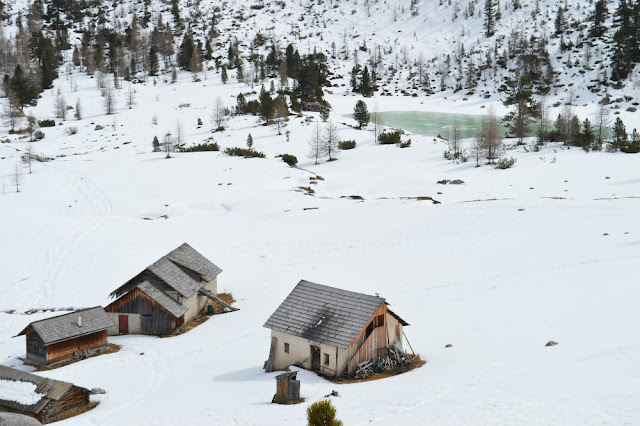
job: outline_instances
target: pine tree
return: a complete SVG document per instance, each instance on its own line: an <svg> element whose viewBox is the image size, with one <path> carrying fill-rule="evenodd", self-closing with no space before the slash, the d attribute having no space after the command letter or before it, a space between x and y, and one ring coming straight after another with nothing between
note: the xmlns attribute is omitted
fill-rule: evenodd
<svg viewBox="0 0 640 426"><path fill-rule="evenodd" d="M152 46L149 51L149 55L148 59L149 65L148 64L149 70L149 75L152 76L158 76L159 66L158 56L156 48Z"/></svg>
<svg viewBox="0 0 640 426"><path fill-rule="evenodd" d="M618 116L614 122L613 131L613 136L611 144L614 151L620 149L626 145L628 140L628 137L625 126L622 120Z"/></svg>
<svg viewBox="0 0 640 426"><path fill-rule="evenodd" d="M588 118L585 118L582 124L582 127L579 139L581 147L586 151L592 149L595 139L595 135L591 124Z"/></svg>
<svg viewBox="0 0 640 426"><path fill-rule="evenodd" d="M221 80L223 84L226 84L228 80L228 76L227 69L225 65L222 66L221 75Z"/></svg>
<svg viewBox="0 0 640 426"><path fill-rule="evenodd" d="M495 25L496 15L494 0L485 0L485 20L484 25L485 31L485 35L487 38L493 36L495 29Z"/></svg>
<svg viewBox="0 0 640 426"><path fill-rule="evenodd" d="M269 92L264 89L262 85L259 98L260 103L260 107L259 109L261 118L268 122L273 118L274 110L274 104L273 100L270 95Z"/></svg>
<svg viewBox="0 0 640 426"><path fill-rule="evenodd" d="M246 144L249 149L252 149L253 145L253 138L251 134L249 134L247 138Z"/></svg>
<svg viewBox="0 0 640 426"><path fill-rule="evenodd" d="M555 19L554 23L555 27L555 33L558 35L563 33L565 29L566 24L565 17L565 10L564 8L561 4L558 8Z"/></svg>
<svg viewBox="0 0 640 426"><path fill-rule="evenodd" d="M154 136L153 143L152 141L153 152L160 152L161 150L161 146L157 136Z"/></svg>
<svg viewBox="0 0 640 426"><path fill-rule="evenodd" d="M370 97L373 93L373 91L371 85L371 81L368 69L369 68L365 66L364 70L363 70L361 83L360 88L360 92L363 96L368 97Z"/></svg>
<svg viewBox="0 0 640 426"><path fill-rule="evenodd" d="M364 126L367 126L370 120L370 114L368 111L366 103L362 100L358 100L354 108L354 118L358 123L360 129Z"/></svg>
<svg viewBox="0 0 640 426"><path fill-rule="evenodd" d="M595 37L599 37L603 34L605 29L604 24L608 14L607 4L605 0L597 0L595 4L592 27L591 31L591 35Z"/></svg>

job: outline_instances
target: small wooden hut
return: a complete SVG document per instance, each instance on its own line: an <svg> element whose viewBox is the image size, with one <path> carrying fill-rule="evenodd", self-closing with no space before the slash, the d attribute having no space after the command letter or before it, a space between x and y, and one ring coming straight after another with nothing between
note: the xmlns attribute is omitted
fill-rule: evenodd
<svg viewBox="0 0 640 426"><path fill-rule="evenodd" d="M0 389L11 389L11 392L0 392L0 411L27 415L36 419L44 424L59 420L68 410L80 408L90 403L90 391L84 388L73 385L73 384L39 376L4 366L0 366Z"/></svg>
<svg viewBox="0 0 640 426"><path fill-rule="evenodd" d="M112 320L102 307L98 306L93 308L85 309L38 321L33 322L17 335L26 335L26 356L28 361L35 364L49 364L56 363L70 359L76 356L84 357L107 347L108 328L112 326Z"/></svg>
<svg viewBox="0 0 640 426"><path fill-rule="evenodd" d="M273 399L273 402L281 404L286 404L298 402L300 399L300 381L296 380L297 376L297 371L290 371L276 376L277 386L276 393Z"/></svg>
<svg viewBox="0 0 640 426"><path fill-rule="evenodd" d="M292 364L312 370L324 375L336 377L342 376L351 377L355 375L359 364L368 361L374 362L385 357L388 348L402 347L403 338L403 326L409 325L388 308L388 304L384 298L335 288L302 280L298 284L263 326L271 330L271 348L266 367L267 371L283 370Z"/></svg>

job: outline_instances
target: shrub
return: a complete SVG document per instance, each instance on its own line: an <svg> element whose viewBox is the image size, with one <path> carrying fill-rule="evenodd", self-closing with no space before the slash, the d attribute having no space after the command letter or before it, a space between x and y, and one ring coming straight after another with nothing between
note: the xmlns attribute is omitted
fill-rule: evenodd
<svg viewBox="0 0 640 426"><path fill-rule="evenodd" d="M343 141L340 141L338 144L338 148L341 150L345 150L354 149L356 146L356 141L354 140L347 140Z"/></svg>
<svg viewBox="0 0 640 426"><path fill-rule="evenodd" d="M322 400L311 404L307 409L307 416L308 426L341 426L342 422L336 418L336 409L329 400Z"/></svg>
<svg viewBox="0 0 640 426"><path fill-rule="evenodd" d="M411 145L411 141L410 139L405 142L401 142L399 145L400 148L404 148L412 146Z"/></svg>
<svg viewBox="0 0 640 426"><path fill-rule="evenodd" d="M400 144L401 140L401 135L399 131L395 131L391 133L382 132L378 137L378 141L382 144Z"/></svg>
<svg viewBox="0 0 640 426"><path fill-rule="evenodd" d="M506 169L510 168L516 163L517 159L513 157L509 157L511 158L503 158L499 160L494 164L494 168L499 169Z"/></svg>
<svg viewBox="0 0 640 426"><path fill-rule="evenodd" d="M215 151L219 151L219 145L215 142L212 143L204 142L200 144L196 144L190 147L180 147L179 150L181 152L196 152Z"/></svg>
<svg viewBox="0 0 640 426"><path fill-rule="evenodd" d="M34 140L40 140L44 139L45 135L42 131L38 130L34 132Z"/></svg>
<svg viewBox="0 0 640 426"><path fill-rule="evenodd" d="M265 158L265 154L261 152L250 149L238 147L229 147L225 149L224 153L231 156L241 156L245 158Z"/></svg>
<svg viewBox="0 0 640 426"><path fill-rule="evenodd" d="M67 127L64 132L68 135L74 135L78 133L78 128L76 127Z"/></svg>
<svg viewBox="0 0 640 426"><path fill-rule="evenodd" d="M289 154L280 154L276 157L281 157L283 161L289 165L289 166L294 167L296 166L298 161L296 156Z"/></svg>
<svg viewBox="0 0 640 426"><path fill-rule="evenodd" d="M446 150L448 151L444 151L444 158L448 160L459 160L464 163L468 161L468 156L466 152L466 150L459 151L456 153Z"/></svg>
<svg viewBox="0 0 640 426"><path fill-rule="evenodd" d="M42 120L37 122L40 127L55 127L55 120Z"/></svg>

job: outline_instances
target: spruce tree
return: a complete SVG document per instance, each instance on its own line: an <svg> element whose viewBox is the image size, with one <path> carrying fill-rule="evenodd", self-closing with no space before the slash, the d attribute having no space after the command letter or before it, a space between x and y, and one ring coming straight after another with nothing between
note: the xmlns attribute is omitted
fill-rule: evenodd
<svg viewBox="0 0 640 426"><path fill-rule="evenodd" d="M608 13L607 4L605 0L597 0L595 4L592 27L591 32L592 36L599 37L603 35L605 29L604 22L607 17Z"/></svg>
<svg viewBox="0 0 640 426"><path fill-rule="evenodd" d="M496 18L495 13L495 7L494 0L485 0L485 20L484 25L485 31L485 35L487 38L493 36L495 29L495 22Z"/></svg>
<svg viewBox="0 0 640 426"><path fill-rule="evenodd" d="M152 76L158 76L159 66L158 56L156 48L152 46L150 49L149 54L148 60L149 66L149 75Z"/></svg>
<svg viewBox="0 0 640 426"><path fill-rule="evenodd" d="M160 152L161 150L161 146L157 136L154 136L153 143L152 141L153 152Z"/></svg>
<svg viewBox="0 0 640 426"><path fill-rule="evenodd" d="M368 97L372 95L373 91L371 85L371 81L370 76L368 70L369 69L365 66L364 70L363 70L361 83L360 88L360 92L363 96Z"/></svg>
<svg viewBox="0 0 640 426"><path fill-rule="evenodd" d="M253 138L251 134L249 134L247 138L246 144L249 149L252 149L253 145Z"/></svg>
<svg viewBox="0 0 640 426"><path fill-rule="evenodd" d="M613 129L612 148L616 150L620 149L627 144L628 137L625 126L622 120L618 116L614 123Z"/></svg>
<svg viewBox="0 0 640 426"><path fill-rule="evenodd" d="M368 125L370 118L370 114L368 111L366 103L362 100L358 100L354 108L354 119L358 122L359 128Z"/></svg>
<svg viewBox="0 0 640 426"><path fill-rule="evenodd" d="M228 80L228 75L227 70L225 65L222 66L221 75L221 80L223 84L226 84Z"/></svg>

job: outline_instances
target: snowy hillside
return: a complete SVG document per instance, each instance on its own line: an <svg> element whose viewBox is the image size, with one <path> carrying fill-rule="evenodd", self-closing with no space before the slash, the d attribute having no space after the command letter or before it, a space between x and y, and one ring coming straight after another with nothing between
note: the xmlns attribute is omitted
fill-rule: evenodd
<svg viewBox="0 0 640 426"><path fill-rule="evenodd" d="M540 16L531 24L532 3L514 11L511 2L503 3L500 24L489 41L483 35L482 3L475 2L475 16L463 19L469 4L428 1L417 2L417 17L401 2L179 2L183 22L192 17L196 39L211 31L211 16L217 6L213 57L197 72L177 70L172 84L172 67L162 65L158 77L140 69L132 82L120 79L121 88L112 87L113 111L105 113L105 87L114 77L98 72L88 76L85 64L74 66L71 49L65 51L58 78L24 114L56 122L54 127L39 127L45 138L31 143L29 132L11 133L7 122L0 127L0 260L0 364L24 369L25 338L14 336L31 322L71 309L108 304L108 294L167 252L186 241L220 267L219 292L232 292L240 311L212 317L202 325L178 337L123 336L110 338L122 350L38 374L106 391L96 409L60 423L64 425L305 424L307 405L336 390L340 396L331 398L344 425L575 424L640 424L640 345L637 274L640 251L638 154L591 152L559 143L516 145L516 139L505 139L505 155L518 161L508 169L444 160L447 142L433 135L403 134L407 148L376 143L372 124L360 131L351 117L357 99L366 101L370 111L423 111L483 114L492 106L505 114L498 82L505 74L488 70L473 94L456 90L455 66L446 80L447 88L428 96L406 79L422 53L435 89L441 84L437 72L444 56L459 51L459 38L478 65L484 48L524 26L525 32L552 32L556 2L540 0ZM300 279L385 297L395 311L412 325L405 328L410 345L428 363L404 375L359 384L335 384L305 370L298 375L305 404L286 406L271 404L276 376L261 369L269 351L269 332L261 326ZM262 83L239 82L233 67L225 84L215 61L226 62L230 40L236 38L249 73L251 44L259 32L270 42L255 48L265 55L274 40L282 50L292 41L301 54L324 50L328 56L331 86L323 87L340 140L355 140L355 149L338 152L337 161L315 160L307 155L316 124L327 128L316 111L290 114L280 129L251 114L226 115L223 131L212 131L217 97L226 108L235 107L240 93L255 101ZM548 45L557 79L546 101L549 106L570 101L580 118L591 117L605 92L612 96L611 117L622 117L629 131L640 126L638 112L627 111L640 96L631 79L621 88L605 87L597 94L586 88L599 72L596 67L583 73L561 65L584 57L569 51L558 53L559 37ZM349 73L354 65L353 48L367 44L358 60L364 65L377 44L382 53L379 91L367 98L351 93ZM124 28L135 11L172 22L171 3L105 3L93 12L115 27ZM167 133L186 147L215 141L221 151L153 153L154 136L161 142ZM246 146L248 135L265 158L235 158L224 153L225 148ZM591 13L582 2L568 1L570 23ZM277 154L295 154L298 167L288 167ZM64 120L56 116L62 99L70 107ZM7 38L19 33L13 22L2 27ZM7 4L12 18L28 5ZM264 79L264 88L281 83L275 74ZM15 127L25 129L29 119L20 116ZM465 181L460 185L436 183L444 179ZM29 152L35 157L30 166L21 159ZM550 118L562 111L559 106L551 108ZM83 37L71 31L72 44ZM73 117L81 103L81 118Z"/></svg>

